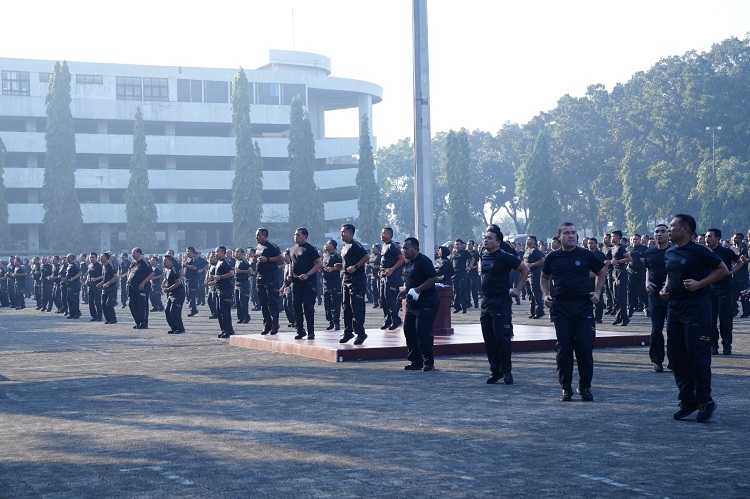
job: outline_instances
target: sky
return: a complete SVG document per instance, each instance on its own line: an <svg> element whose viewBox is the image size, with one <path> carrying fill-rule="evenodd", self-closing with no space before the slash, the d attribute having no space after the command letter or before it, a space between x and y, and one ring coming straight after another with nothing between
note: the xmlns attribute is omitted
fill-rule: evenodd
<svg viewBox="0 0 750 499"><path fill-rule="evenodd" d="M0 57L166 65L255 68L267 63L270 48L320 53L332 58L332 75L371 81L384 87L383 101L373 107L373 130L381 147L413 134L412 24L410 0L201 0L97 0L25 0L21 2L3 2L0 35ZM711 45L731 36L744 37L750 30L750 0L630 0L626 1L592 0L428 0L432 133L464 127L496 132L506 121L524 123L541 111L553 108L561 95L583 95L588 85L602 82L610 90L615 83L627 81L634 72L645 70L663 57L710 49ZM357 133L356 110L328 113L326 120L327 136L352 136Z"/></svg>

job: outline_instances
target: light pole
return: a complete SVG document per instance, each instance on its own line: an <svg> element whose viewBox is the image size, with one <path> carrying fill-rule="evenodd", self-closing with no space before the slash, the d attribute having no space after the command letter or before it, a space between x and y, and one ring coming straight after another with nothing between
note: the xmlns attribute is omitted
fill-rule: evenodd
<svg viewBox="0 0 750 499"><path fill-rule="evenodd" d="M705 128L706 132L711 132L712 160L712 166L714 174L716 173L716 164L715 145L715 141L716 133L722 131L722 126L706 126Z"/></svg>

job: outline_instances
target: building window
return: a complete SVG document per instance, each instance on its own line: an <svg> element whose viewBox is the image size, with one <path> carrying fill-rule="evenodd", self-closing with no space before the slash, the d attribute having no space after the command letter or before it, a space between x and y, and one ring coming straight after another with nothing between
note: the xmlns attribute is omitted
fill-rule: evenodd
<svg viewBox="0 0 750 499"><path fill-rule="evenodd" d="M224 81L204 81L205 102L210 103L228 103L228 82Z"/></svg>
<svg viewBox="0 0 750 499"><path fill-rule="evenodd" d="M23 71L2 71L1 75L2 83L2 95L21 96L30 96L30 87L29 72Z"/></svg>
<svg viewBox="0 0 750 499"><path fill-rule="evenodd" d="M271 83L263 82L261 83L257 83L257 104L278 105L280 102L279 87L279 83Z"/></svg>
<svg viewBox="0 0 750 499"><path fill-rule="evenodd" d="M143 77L143 101L169 101L168 78L159 78Z"/></svg>
<svg viewBox="0 0 750 499"><path fill-rule="evenodd" d="M178 101L183 102L203 102L203 86L201 80L179 79L178 78L177 83Z"/></svg>
<svg viewBox="0 0 750 499"><path fill-rule="evenodd" d="M302 99L302 103L306 105L306 90L305 85L301 84L281 84L281 104L286 105L290 105L293 99L298 96Z"/></svg>
<svg viewBox="0 0 750 499"><path fill-rule="evenodd" d="M103 75L87 74L76 74L76 84L83 85L103 85Z"/></svg>
<svg viewBox="0 0 750 499"><path fill-rule="evenodd" d="M52 72L40 72L39 75L39 82L47 84L50 80L52 76Z"/></svg>
<svg viewBox="0 0 750 499"><path fill-rule="evenodd" d="M116 79L116 95L118 100L135 100L139 101L142 100L142 80L138 77L122 77L118 76Z"/></svg>

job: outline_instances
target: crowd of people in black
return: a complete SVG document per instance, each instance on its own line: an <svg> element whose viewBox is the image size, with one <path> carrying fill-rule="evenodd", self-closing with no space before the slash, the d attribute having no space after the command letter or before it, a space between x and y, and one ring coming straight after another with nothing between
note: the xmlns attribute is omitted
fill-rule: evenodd
<svg viewBox="0 0 750 499"><path fill-rule="evenodd" d="M268 229L258 228L255 247L231 249L219 246L205 257L191 246L178 258L171 249L165 255L146 257L139 247L117 257L109 253L36 257L25 260L17 256L0 262L0 306L24 309L26 299L33 296L37 311L61 313L69 319L81 318L80 302L88 306L91 321L117 322L116 305L129 306L135 329L148 329L149 313L164 311L171 335L185 333L182 309L187 302L189 318L199 313L199 306L209 305L210 318L218 320L220 339L235 334L231 310L236 310L237 324L249 324L251 308L263 314L263 335L277 335L281 310L296 331L295 340L315 340L315 303L324 304L328 331L341 329L341 314L345 325L339 343L364 344L366 302L383 311L383 330L403 329L409 354L406 370L434 370L432 326L440 304L436 287L451 286L453 313L466 313L471 306L480 309L480 322L491 374L486 383L513 384L511 350L513 301L529 300L529 319L542 319L548 310L556 332L558 373L564 402L572 399L573 363L578 362L578 393L583 401L592 401L593 347L597 323L602 323L606 314L614 317L613 325L627 326L634 313L645 313L651 320L650 357L656 372L664 371L665 352L679 388L680 410L673 416L679 420L698 410L698 421L708 421L716 405L711 396L711 354L717 354L720 339L724 355L732 354L732 327L735 316L750 317L750 279L748 275L748 247L741 232L726 240L718 228L698 235L694 218L683 214L655 227L652 234L624 236L620 230L606 234L603 240L580 238L573 223L562 224L549 243L530 234L508 243L497 225L487 227L481 244L460 239L434 249L434 262L420 251L419 241L411 236L400 246L389 226L382 229L381 242L368 249L355 239L356 228L350 224L340 226L341 250L336 240L328 240L320 251L308 241L308 230L302 226L294 232L294 245L285 250L270 241ZM666 348L663 331L667 327Z"/></svg>

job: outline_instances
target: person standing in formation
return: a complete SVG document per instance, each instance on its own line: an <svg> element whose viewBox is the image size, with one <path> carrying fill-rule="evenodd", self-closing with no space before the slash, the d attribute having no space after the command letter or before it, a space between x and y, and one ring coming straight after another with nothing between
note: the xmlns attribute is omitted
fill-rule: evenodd
<svg viewBox="0 0 750 499"><path fill-rule="evenodd" d="M669 245L668 227L664 224L657 224L654 230L655 247L648 249L644 255L644 264L646 271L646 287L648 294L649 317L651 322L651 329L649 353L650 359L654 367L655 372L663 372L663 366L665 351L663 331L667 313L667 301L660 294L666 280L665 254Z"/></svg>
<svg viewBox="0 0 750 499"><path fill-rule="evenodd" d="M403 283L402 276L402 267L405 262L400 245L393 240L393 229L389 227L383 227L381 235L382 244L381 249L380 274L380 303L383 311L384 322L380 329L394 330L401 326L400 311L400 302L398 298L399 290Z"/></svg>
<svg viewBox="0 0 750 499"><path fill-rule="evenodd" d="M113 324L117 323L115 308L117 297L117 283L119 279L117 271L110 262L110 254L105 252L100 255L99 260L102 270L102 279L96 285L100 292L101 296L101 310L106 324Z"/></svg>
<svg viewBox="0 0 750 499"><path fill-rule="evenodd" d="M150 289L150 279L152 276L152 270L147 263L140 247L135 247L131 252L132 260L128 270L128 276L127 280L128 288L128 298L130 310L134 321L133 329L148 329L148 297Z"/></svg>
<svg viewBox="0 0 750 499"><path fill-rule="evenodd" d="M164 277L161 286L167 296L167 303L165 309L165 314L166 320L170 328L167 334L183 334L185 330L182 319L182 309L186 295L184 280L180 271L175 268L175 261L172 255L167 254L164 258L164 266L165 270Z"/></svg>
<svg viewBox="0 0 750 499"><path fill-rule="evenodd" d="M237 248L235 251L236 260L234 269L235 277L235 282L234 299L237 310L237 324L245 324L250 322L249 306L250 296L250 283L249 281L251 269L250 263L246 260L246 254L244 248Z"/></svg>
<svg viewBox="0 0 750 499"><path fill-rule="evenodd" d="M539 319L545 315L540 278L545 256L538 248L537 236L529 235L526 241L526 249L523 256L524 261L529 270L528 275L528 280L530 292L529 303L530 301L530 319Z"/></svg>
<svg viewBox="0 0 750 499"><path fill-rule="evenodd" d="M295 339L303 339L314 340L315 336L314 323L314 306L317 292L316 288L317 280L315 275L321 268L321 258L316 248L308 242L309 233L305 227L299 227L294 234L295 245L290 250L291 264L291 274L286 285L291 285L295 315L295 321L297 333ZM305 323L308 327L305 332Z"/></svg>
<svg viewBox="0 0 750 499"><path fill-rule="evenodd" d="M257 244L253 258L255 259L257 277L256 284L258 295L258 300L263 318L264 328L261 335L271 334L275 335L279 329L279 321L280 301L279 290L282 278L278 265L284 262L284 258L278 246L268 240L268 229L261 227L256 230L256 240Z"/></svg>
<svg viewBox="0 0 750 499"><path fill-rule="evenodd" d="M344 333L339 342L346 343L356 335L354 345L361 345L367 337L364 326L365 316L365 310L366 278L364 270L369 258L367 252L359 242L354 240L355 228L352 224L343 224L340 233L344 244L342 248L342 263L337 264L339 269L343 272L343 298L344 320ZM382 307L390 306L381 302Z"/></svg>
<svg viewBox="0 0 750 499"><path fill-rule="evenodd" d="M223 245L216 248L215 253L217 260L213 276L209 277L209 283L214 285L216 292L215 300L216 306L216 313L221 331L218 337L223 339L227 339L234 334L231 315L231 310L233 301L234 277L234 268L227 257L227 249Z"/></svg>
<svg viewBox="0 0 750 499"><path fill-rule="evenodd" d="M325 253L322 259L322 264L324 295L324 303L326 318L328 322L328 326L325 330L340 330L340 319L342 303L342 287L340 267L342 260L337 251L337 242L330 238L325 245Z"/></svg>

